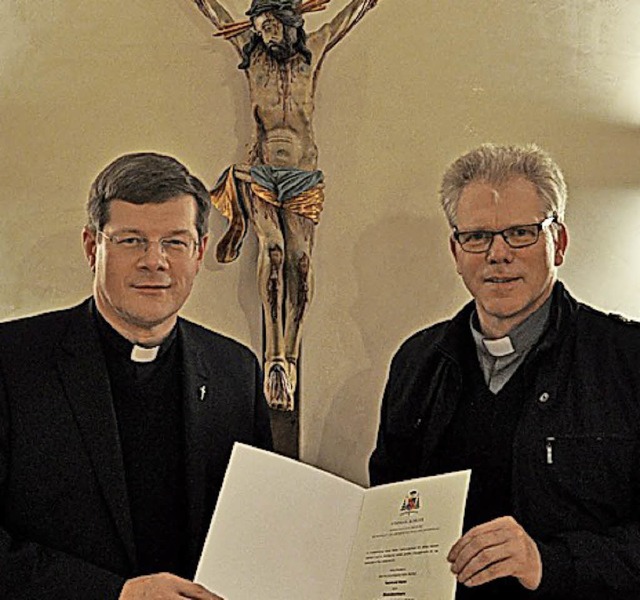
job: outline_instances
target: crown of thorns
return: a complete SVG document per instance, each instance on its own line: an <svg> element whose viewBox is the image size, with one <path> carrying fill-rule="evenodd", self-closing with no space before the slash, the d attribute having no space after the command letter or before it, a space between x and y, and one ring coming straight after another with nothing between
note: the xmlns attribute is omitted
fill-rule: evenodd
<svg viewBox="0 0 640 600"><path fill-rule="evenodd" d="M268 11L285 10L291 10L300 14L325 10L331 0L307 0L303 2L300 0L253 0L251 7L246 14L251 18ZM222 25L214 35L228 39L232 38L249 30L252 26L251 20L250 19Z"/></svg>
<svg viewBox="0 0 640 600"><path fill-rule="evenodd" d="M245 14L250 17L254 17L265 12L275 10L288 10L295 11L301 4L300 0L253 0L250 9Z"/></svg>

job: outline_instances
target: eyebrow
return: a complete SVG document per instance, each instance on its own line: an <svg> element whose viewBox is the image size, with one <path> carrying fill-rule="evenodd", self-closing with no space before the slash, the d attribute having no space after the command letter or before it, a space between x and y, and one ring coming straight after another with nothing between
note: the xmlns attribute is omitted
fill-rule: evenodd
<svg viewBox="0 0 640 600"><path fill-rule="evenodd" d="M463 229L458 224L453 227L460 232L471 232L484 231L497 232L525 225L533 225L537 223L540 223L549 217L543 216L541 221L536 221L534 216L533 218L534 220L524 221L519 222L500 229L496 229L488 227L478 226L471 226Z"/></svg>
<svg viewBox="0 0 640 600"><path fill-rule="evenodd" d="M113 234L122 234L129 233L139 235L144 237L148 237L146 233L140 229L134 228L130 228L126 227L121 229L117 229ZM192 235L192 232L188 229L176 229L168 232L162 235L161 237L165 237L175 235L187 234Z"/></svg>
<svg viewBox="0 0 640 600"><path fill-rule="evenodd" d="M461 231L468 232L486 231L491 232L498 232L527 225L531 225L535 224L531 222L523 223L519 223L505 227L500 229L496 229L487 227L472 227L463 229L457 228Z"/></svg>

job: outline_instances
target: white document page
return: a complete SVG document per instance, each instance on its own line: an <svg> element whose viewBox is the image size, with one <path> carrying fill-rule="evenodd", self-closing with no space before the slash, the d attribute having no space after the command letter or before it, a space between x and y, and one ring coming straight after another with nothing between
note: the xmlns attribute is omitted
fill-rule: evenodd
<svg viewBox="0 0 640 600"><path fill-rule="evenodd" d="M470 470L438 476L411 480L375 487L366 491L359 527L350 558L350 566L342 598L349 600L454 600L456 581L446 557L451 547L460 538L470 475Z"/></svg>
<svg viewBox="0 0 640 600"><path fill-rule="evenodd" d="M455 591L455 579L446 560L447 551L460 536L470 471L389 484L366 490L343 479L296 461L242 444L235 444L196 575L195 580L228 600L390 600L453 600Z"/></svg>
<svg viewBox="0 0 640 600"><path fill-rule="evenodd" d="M345 577L349 556L359 520L364 491L361 487L302 463L241 444L235 444L196 575L195 580L228 600L338 600Z"/></svg>

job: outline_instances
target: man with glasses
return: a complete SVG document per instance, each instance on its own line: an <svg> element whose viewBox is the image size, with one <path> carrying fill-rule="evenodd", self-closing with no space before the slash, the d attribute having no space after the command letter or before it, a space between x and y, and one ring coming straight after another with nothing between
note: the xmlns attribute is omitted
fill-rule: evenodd
<svg viewBox="0 0 640 600"><path fill-rule="evenodd" d="M497 146L486 144L457 159L444 174L440 198L452 231L449 243L458 272L474 300L450 320L419 332L406 341L393 359L383 400L377 446L370 460L371 482L376 484L470 468L472 472L463 536L451 549L443 549L459 582L456 599L489 599L621 600L640 598L640 470L638 438L640 402L640 327L577 302L557 279L557 268L563 263L568 239L564 216L567 191L561 170L539 147Z"/></svg>
<svg viewBox="0 0 640 600"><path fill-rule="evenodd" d="M253 353L238 343L178 317L201 266L208 242L209 195L204 185L174 158L151 153L123 155L105 168L93 183L88 202L88 221L83 232L84 251L93 275L93 297L76 307L0 325L0 598L23 599L47 598L95 600L180 599L216 600L218 596L191 582L234 441L271 448L271 434L258 363Z"/></svg>

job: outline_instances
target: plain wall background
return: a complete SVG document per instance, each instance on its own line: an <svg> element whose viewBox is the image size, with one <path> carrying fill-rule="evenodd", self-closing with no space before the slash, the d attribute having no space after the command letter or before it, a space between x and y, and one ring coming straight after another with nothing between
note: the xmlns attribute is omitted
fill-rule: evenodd
<svg viewBox="0 0 640 600"><path fill-rule="evenodd" d="M457 155L482 142L519 143L535 141L550 151L563 168L571 191L567 219L572 241L561 277L576 296L606 310L640 319L640 36L640 3L634 0L379 0L378 6L328 55L319 78L315 117L316 139L327 181L327 198L315 249L316 295L306 326L302 368L302 459L362 484L366 482L366 461L374 443L380 398L391 356L403 339L416 330L453 314L468 298L449 257L446 224L435 197L442 171ZM176 155L210 186L227 164L243 159L251 130L247 87L231 44L211 37L212 29L189 0L113 0L106 2L72 0L0 1L0 318L6 319L73 304L89 294L92 280L81 251L80 236L88 187L100 168L121 153L148 150ZM254 275L256 244L249 238L239 261L227 266L218 265L211 249L184 315L260 350L260 311ZM329 11L307 17L307 30L315 29L345 5L347 0L333 0ZM238 18L248 9L249 0L226 0L226 7ZM224 220L215 213L210 224L216 237L224 230Z"/></svg>

